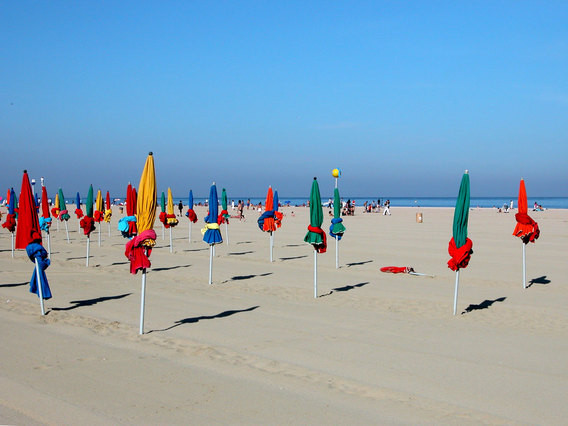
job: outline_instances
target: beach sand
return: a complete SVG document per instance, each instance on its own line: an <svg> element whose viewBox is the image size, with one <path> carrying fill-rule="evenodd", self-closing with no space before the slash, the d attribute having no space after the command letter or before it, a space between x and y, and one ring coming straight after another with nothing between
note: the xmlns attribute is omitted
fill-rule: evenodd
<svg viewBox="0 0 568 426"><path fill-rule="evenodd" d="M269 235L257 229L258 212L245 209L246 223L233 218L229 226L229 244L217 245L213 268L213 285L208 285L209 249L200 236L205 208L195 207L200 221L192 227L192 242L188 241L189 221L184 216L173 232L173 254L169 249L169 235L156 220L157 244L151 256L152 268L147 275L145 335L139 336L141 275L131 275L124 253L125 240L115 228L120 214L115 206L110 237L103 222L100 248L97 231L92 234L90 267L85 267L86 237L78 233L76 218L69 220L70 245L66 241L64 224L52 226L52 265L46 270L54 297L45 302L47 314L41 317L38 297L27 292L33 266L22 250L12 260L10 233L0 229L0 424L277 424L565 424L568 413L568 309L567 264L568 210L529 212L541 228L540 240L527 246L527 289L522 289L521 241L511 235L515 225L514 214L501 214L492 209L471 209L468 230L475 250L468 268L461 270L457 316L452 315L455 275L446 265L453 214L452 208L392 208L390 216L360 213L343 219L347 231L340 243L340 269L335 268L335 241L328 237L328 253L318 255L318 299L313 295L313 248L303 242L309 215L307 207L284 208L283 226L275 233L274 262L269 261ZM381 273L382 266L408 266L434 277ZM416 222L416 211L423 212L424 223ZM331 222L325 209L325 231Z"/></svg>

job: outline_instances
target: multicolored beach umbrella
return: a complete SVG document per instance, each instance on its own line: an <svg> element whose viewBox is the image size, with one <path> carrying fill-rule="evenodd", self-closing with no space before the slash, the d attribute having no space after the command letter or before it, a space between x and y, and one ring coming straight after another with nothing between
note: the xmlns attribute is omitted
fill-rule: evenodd
<svg viewBox="0 0 568 426"><path fill-rule="evenodd" d="M218 198L216 185L213 183L210 189L209 200L209 210L208 215L204 218L205 224L204 228L202 229L203 241L210 245L210 249L209 279L209 284L212 284L212 266L214 245L219 244L223 242L218 221Z"/></svg>
<svg viewBox="0 0 568 426"><path fill-rule="evenodd" d="M520 184L518 200L518 213L514 216L517 222L513 234L513 236L521 238L522 244L522 262L523 288L526 288L526 245L530 242L535 243L536 239L538 239L540 235L540 230L537 223L528 215L528 204L524 179L520 179Z"/></svg>
<svg viewBox="0 0 568 426"><path fill-rule="evenodd" d="M222 210L220 214L219 213L218 221L219 225L224 223L225 225L225 229L226 243L229 244L229 239L228 228L229 220L230 216L228 212L228 202L226 190L225 188L222 189L221 204Z"/></svg>
<svg viewBox="0 0 568 426"><path fill-rule="evenodd" d="M80 220L83 216L84 215L82 210L81 207L81 200L79 192L77 192L76 197L76 206L75 213L78 220Z"/></svg>
<svg viewBox="0 0 568 426"><path fill-rule="evenodd" d="M271 263L273 260L273 233L277 228L275 216L274 201L273 191L271 186L269 186L266 197L265 202L265 210L262 214L257 221L259 227L261 231L269 233L270 237L270 243L269 247L270 261Z"/></svg>
<svg viewBox="0 0 568 426"><path fill-rule="evenodd" d="M126 194L126 216L121 218L118 222L118 229L121 233L123 237L127 238L131 238L137 234L136 220L137 220L135 215L136 209L136 203L134 195L134 190L129 182L127 187Z"/></svg>
<svg viewBox="0 0 568 426"><path fill-rule="evenodd" d="M190 222L189 225L189 231L188 238L189 244L191 244L192 234L192 224L197 222L198 219L196 214L193 208L194 207L194 203L192 190L189 191L188 202L188 210L186 213L186 218L187 216Z"/></svg>
<svg viewBox="0 0 568 426"><path fill-rule="evenodd" d="M46 275L45 270L50 264L47 251L43 248L41 232L33 194L27 172L24 169L20 198L18 225L16 233L16 248L21 249L25 249L30 260L34 262L35 266L30 283L30 292L37 294L40 299L41 314L45 315L43 301L52 297Z"/></svg>
<svg viewBox="0 0 568 426"><path fill-rule="evenodd" d="M57 219L59 218L60 207L59 198L59 193L56 193L54 202L54 206L51 210L51 213L54 218Z"/></svg>
<svg viewBox="0 0 568 426"><path fill-rule="evenodd" d="M172 228L176 226L179 222L175 214L174 208L173 199L171 188L168 188L168 199L166 213L166 227L169 228L170 249L170 253L173 251Z"/></svg>
<svg viewBox="0 0 568 426"><path fill-rule="evenodd" d="M317 298L317 257L318 253L325 253L327 249L326 233L321 228L323 221L323 211L321 203L321 197L317 178L314 177L310 194L310 223L307 234L305 236L304 241L312 245L314 249L314 298Z"/></svg>
<svg viewBox="0 0 568 426"><path fill-rule="evenodd" d="M110 223L112 215L112 213L110 197L109 191L107 191L106 194L105 204L104 219L105 222Z"/></svg>
<svg viewBox="0 0 568 426"><path fill-rule="evenodd" d="M104 218L104 207L102 194L100 188L97 192L97 197L96 195L94 218L95 222L100 223Z"/></svg>
<svg viewBox="0 0 568 426"><path fill-rule="evenodd" d="M59 221L64 222L66 230L67 242L70 243L69 238L68 225L68 221L70 217L69 213L66 207L65 197L61 188L60 187L58 192L59 204L59 215L58 217Z"/></svg>
<svg viewBox="0 0 568 426"><path fill-rule="evenodd" d="M279 202L278 191L275 190L274 193L273 197L274 213L275 217L274 218L277 229L281 227L283 218L283 214L279 211Z"/></svg>
<svg viewBox="0 0 568 426"><path fill-rule="evenodd" d="M341 201L338 188L338 179L341 175L341 171L339 169L335 169L332 171L332 175L335 179L334 198L333 204L334 212L334 216L331 222L330 231L330 235L335 239L336 253L336 269L339 268L339 245L338 243L341 239L346 229L342 222L344 221L341 217Z"/></svg>
<svg viewBox="0 0 568 426"><path fill-rule="evenodd" d="M1 226L9 231L9 232L14 233L16 229L16 208L15 204L16 200L15 193L12 187L8 192L8 213L6 217L6 221Z"/></svg>
<svg viewBox="0 0 568 426"><path fill-rule="evenodd" d="M42 214L39 218L39 224L42 231L46 232L47 236L47 244L48 258L52 257L51 256L50 231L50 227L52 223L52 218L50 217L50 213L48 201L48 197L46 187L42 185L41 210Z"/></svg>
<svg viewBox="0 0 568 426"><path fill-rule="evenodd" d="M462 177L454 213L453 228L453 236L449 243L448 250L451 258L448 262L448 266L451 270L456 271L456 278L454 304L454 315L456 314L459 282L459 270L467 267L472 253L472 242L468 237L468 220L470 204L470 181L467 169Z"/></svg>
<svg viewBox="0 0 568 426"><path fill-rule="evenodd" d="M140 327L139 334L144 334L144 319L146 276L146 269L152 266L149 259L152 249L156 243L156 234L153 228L157 206L157 195L154 160L153 153L149 152L139 183L139 194L137 202L137 219L138 235L132 238L126 245L125 255L130 262L130 272L135 275L140 269L142 273L141 308L140 313Z"/></svg>

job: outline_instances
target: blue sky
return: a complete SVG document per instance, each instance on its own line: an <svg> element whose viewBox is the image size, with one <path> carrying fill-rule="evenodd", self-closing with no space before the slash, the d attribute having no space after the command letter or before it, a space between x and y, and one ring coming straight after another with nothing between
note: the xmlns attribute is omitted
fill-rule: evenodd
<svg viewBox="0 0 568 426"><path fill-rule="evenodd" d="M3 152L0 188L19 187L23 168L33 177L45 176L49 192L86 193L89 185L122 195L129 180L137 186L148 150L154 152L159 192L170 186L175 194L206 195L212 181L227 189L230 197L263 195L270 184L284 197L309 195L313 175L318 177L324 198L333 191L332 168L341 168L340 192L347 196L456 196L464 169L470 169L472 196L516 195L520 178L524 176L529 196L568 196L568 1L349 1L345 2L301 1L5 1L0 3L0 138Z"/></svg>

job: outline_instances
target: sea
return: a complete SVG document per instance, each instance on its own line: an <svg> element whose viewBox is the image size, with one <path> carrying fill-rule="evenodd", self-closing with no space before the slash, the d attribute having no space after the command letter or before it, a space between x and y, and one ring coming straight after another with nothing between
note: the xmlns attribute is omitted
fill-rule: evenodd
<svg viewBox="0 0 568 426"><path fill-rule="evenodd" d="M356 206L362 206L366 202L370 203L380 201L382 205L388 198L391 207L455 207L456 197L355 197L349 198L344 196L341 200L345 201L349 200L354 201ZM497 208L510 205L511 199L517 208L517 196L511 197L501 196L503 197L470 197L470 207L491 208ZM545 209L568 209L568 197L529 197L527 202L530 210L535 202ZM306 205L309 199L306 197L279 197L280 205L299 206ZM233 199L236 203L240 200L250 201L252 205L264 204L265 200L265 196L261 197L231 197L229 200L229 205ZM194 204L205 204L207 200L206 197L194 197ZM185 206L187 203L187 194L183 197L173 196L175 205L181 199ZM112 203L119 204L125 200L122 198L114 198ZM322 197L322 203L327 204L332 198ZM75 198L66 200L66 204L75 204ZM86 197L82 197L81 201L84 203Z"/></svg>

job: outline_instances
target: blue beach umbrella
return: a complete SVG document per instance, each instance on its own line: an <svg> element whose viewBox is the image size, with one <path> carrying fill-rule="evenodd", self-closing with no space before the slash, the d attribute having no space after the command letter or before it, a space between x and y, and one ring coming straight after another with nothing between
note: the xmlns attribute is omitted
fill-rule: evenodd
<svg viewBox="0 0 568 426"><path fill-rule="evenodd" d="M209 284L212 284L212 266L214 245L223 242L218 223L218 197L215 183L213 183L210 189L209 202L209 214L204 218L205 226L202 230L203 237L203 241L210 245L210 249L209 279Z"/></svg>
<svg viewBox="0 0 568 426"><path fill-rule="evenodd" d="M188 202L188 210L186 213L186 218L187 216L190 222L189 225L189 233L188 237L189 243L191 243L192 233L192 224L196 222L197 222L197 216L194 210L193 211L194 203L192 190L189 191Z"/></svg>

